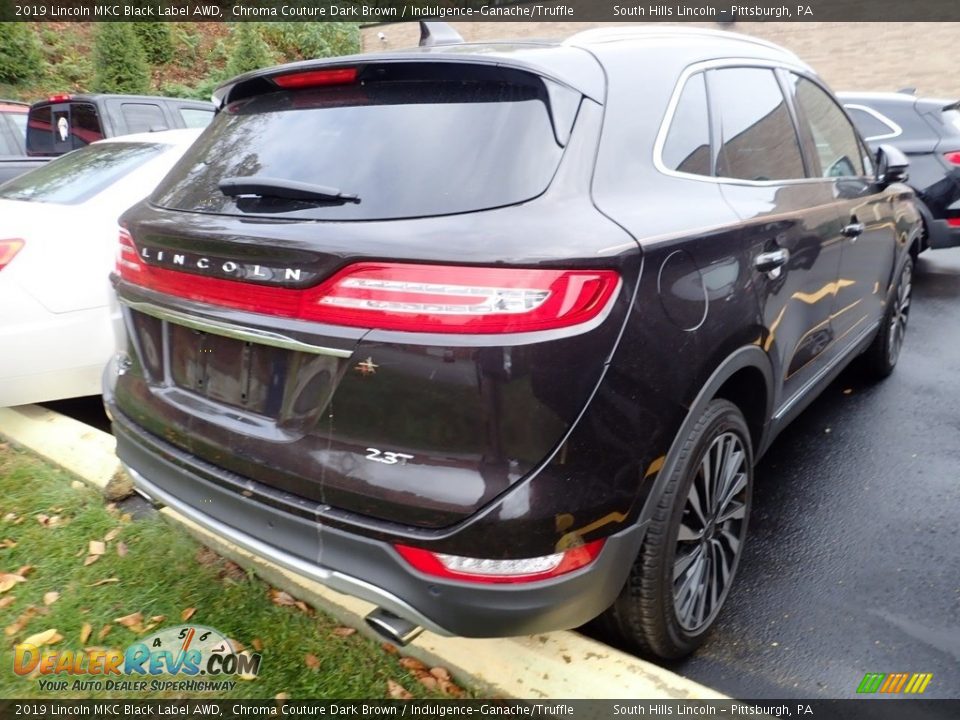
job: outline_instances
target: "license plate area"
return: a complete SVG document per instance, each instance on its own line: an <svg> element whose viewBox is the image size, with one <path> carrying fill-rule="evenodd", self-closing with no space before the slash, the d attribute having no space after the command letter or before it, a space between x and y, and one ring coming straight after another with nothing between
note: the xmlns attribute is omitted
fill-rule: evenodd
<svg viewBox="0 0 960 720"><path fill-rule="evenodd" d="M276 417L282 406L285 377L292 366L296 352L205 332L170 323L169 328L170 349L170 376L173 384L210 400L264 415Z"/></svg>

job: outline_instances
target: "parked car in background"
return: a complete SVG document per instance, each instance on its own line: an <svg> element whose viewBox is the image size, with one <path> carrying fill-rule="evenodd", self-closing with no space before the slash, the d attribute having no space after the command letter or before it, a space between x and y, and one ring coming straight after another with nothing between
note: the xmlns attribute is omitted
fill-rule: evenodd
<svg viewBox="0 0 960 720"><path fill-rule="evenodd" d="M216 89L222 112L151 196L122 215L115 284L125 323L127 344L105 371L104 398L121 457L142 492L249 550L378 606L367 621L393 642L407 642L421 625L440 633L482 637L527 634L577 626L597 616L639 652L664 658L686 655L703 641L730 590L746 537L755 464L781 430L854 359L871 379L889 375L898 361L910 306L912 257L922 231L902 152L884 145L873 157L831 92L796 55L767 42L726 32L658 27L591 30L562 42L443 45L291 64L245 74Z"/></svg>
<svg viewBox="0 0 960 720"><path fill-rule="evenodd" d="M123 135L183 128L201 128L209 124L214 114L214 105L205 101L164 97L106 94L61 94L33 104L30 108L26 140L27 154L31 156L57 156L99 140Z"/></svg>
<svg viewBox="0 0 960 720"><path fill-rule="evenodd" d="M916 191L925 228L924 249L960 246L960 102L942 99L920 98L906 92L890 93L847 93L837 93L846 109L870 146L875 149L882 143L894 145L906 154L910 163L908 184Z"/></svg>
<svg viewBox="0 0 960 720"><path fill-rule="evenodd" d="M16 101L0 99L0 183L43 164L47 160L39 158L27 158L25 150L25 141L29 104Z"/></svg>
<svg viewBox="0 0 960 720"><path fill-rule="evenodd" d="M111 324L109 274L115 255L116 222L122 211L149 193L201 131L179 130L101 141L56 159L0 186L0 401L0 407L88 395L100 394L100 373L115 348Z"/></svg>

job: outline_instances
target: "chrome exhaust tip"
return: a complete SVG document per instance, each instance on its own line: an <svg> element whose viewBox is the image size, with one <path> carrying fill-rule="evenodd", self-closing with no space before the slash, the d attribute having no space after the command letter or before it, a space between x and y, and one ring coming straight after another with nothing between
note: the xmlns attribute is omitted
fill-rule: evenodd
<svg viewBox="0 0 960 720"><path fill-rule="evenodd" d="M365 618L366 623L380 636L397 645L404 646L410 643L422 632L423 628L382 608L378 607L368 614Z"/></svg>

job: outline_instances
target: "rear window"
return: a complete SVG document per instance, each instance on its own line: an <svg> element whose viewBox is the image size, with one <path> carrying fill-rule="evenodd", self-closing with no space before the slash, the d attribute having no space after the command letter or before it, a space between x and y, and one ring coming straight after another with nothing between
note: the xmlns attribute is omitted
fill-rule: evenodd
<svg viewBox="0 0 960 720"><path fill-rule="evenodd" d="M158 156L171 146L163 144L115 142L96 145L75 151L54 160L43 166L9 181L0 188L0 199L30 201L71 205L86 201L104 190L150 160Z"/></svg>
<svg viewBox="0 0 960 720"><path fill-rule="evenodd" d="M95 106L89 103L60 103L30 108L27 130L27 150L29 155L59 155L88 145L105 137L98 112Z"/></svg>
<svg viewBox="0 0 960 720"><path fill-rule="evenodd" d="M125 124L127 133L132 134L170 129L163 112L159 105L147 103L122 103L121 111Z"/></svg>
<svg viewBox="0 0 960 720"><path fill-rule="evenodd" d="M529 80L402 79L309 90L273 92L238 101L221 112L187 155L163 181L152 199L161 206L186 211L234 215L346 220L392 219L460 213L514 204L534 198L547 188L564 151L553 130L544 83L534 76L516 72ZM358 202L305 201L253 196L228 198L217 187L223 178L254 177L334 188L358 198Z"/></svg>

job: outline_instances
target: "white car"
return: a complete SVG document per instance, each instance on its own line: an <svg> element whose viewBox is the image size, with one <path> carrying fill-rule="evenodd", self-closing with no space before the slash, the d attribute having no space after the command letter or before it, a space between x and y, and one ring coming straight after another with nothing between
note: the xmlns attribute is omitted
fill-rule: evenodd
<svg viewBox="0 0 960 720"><path fill-rule="evenodd" d="M46 165L0 185L0 407L100 394L100 374L114 351L109 274L113 268L117 249L118 218L126 209L148 195L201 132L191 129L132 135L97 142L56 159Z"/></svg>

